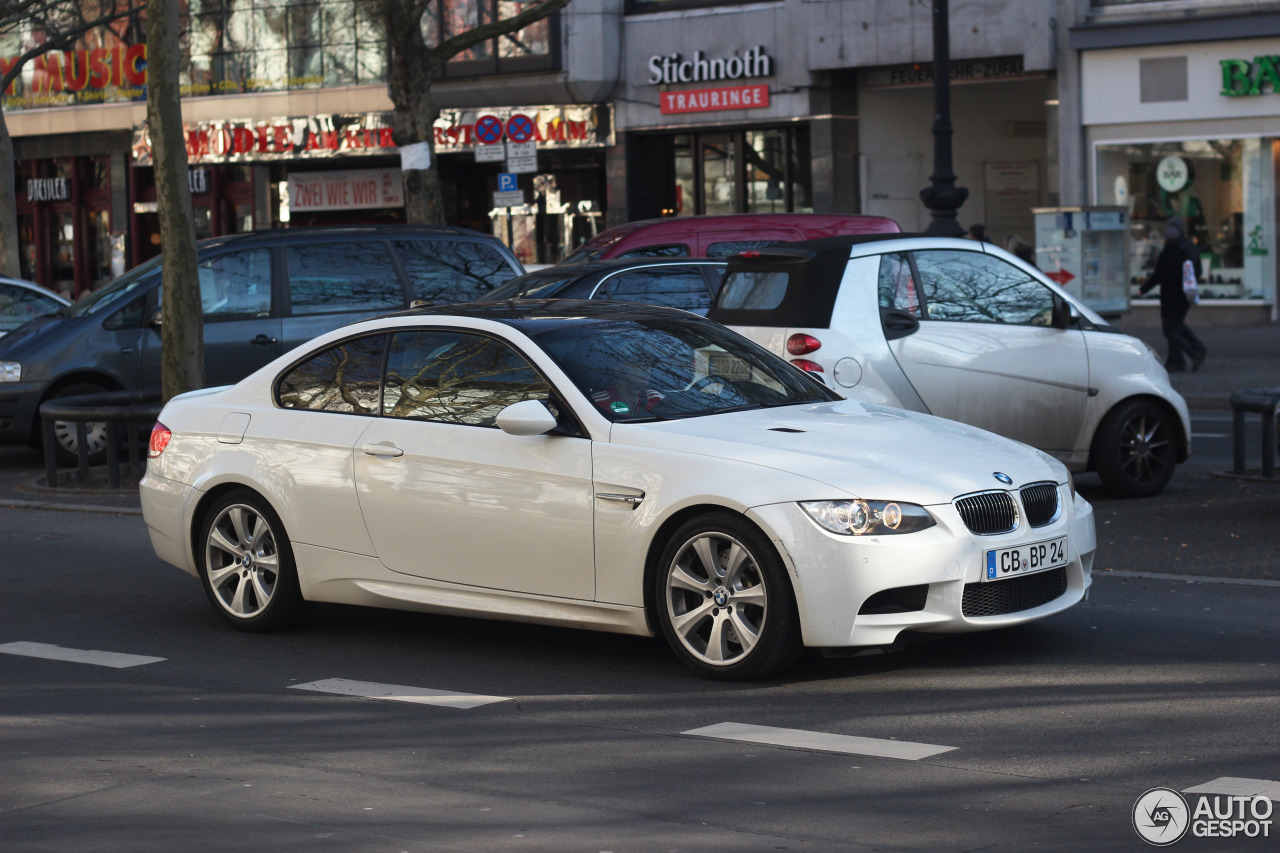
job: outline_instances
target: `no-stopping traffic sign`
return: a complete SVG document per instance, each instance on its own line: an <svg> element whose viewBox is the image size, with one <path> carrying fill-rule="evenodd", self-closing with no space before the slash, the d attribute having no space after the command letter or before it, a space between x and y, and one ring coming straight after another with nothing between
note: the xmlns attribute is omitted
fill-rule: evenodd
<svg viewBox="0 0 1280 853"><path fill-rule="evenodd" d="M499 142L503 136L503 122L494 115L484 115L477 120L474 127L474 135L479 142L485 144L493 144Z"/></svg>
<svg viewBox="0 0 1280 853"><path fill-rule="evenodd" d="M533 121L527 116L522 114L513 114L508 120L506 126L507 137L510 141L518 143L526 142L534 137L535 129Z"/></svg>

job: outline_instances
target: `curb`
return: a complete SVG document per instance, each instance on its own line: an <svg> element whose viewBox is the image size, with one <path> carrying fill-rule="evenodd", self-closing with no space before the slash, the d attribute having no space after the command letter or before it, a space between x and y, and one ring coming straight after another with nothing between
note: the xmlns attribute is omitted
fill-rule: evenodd
<svg viewBox="0 0 1280 853"><path fill-rule="evenodd" d="M53 510L141 516L142 512L141 508L127 507L115 507L99 505L4 499L0 499L0 507L33 510Z"/></svg>

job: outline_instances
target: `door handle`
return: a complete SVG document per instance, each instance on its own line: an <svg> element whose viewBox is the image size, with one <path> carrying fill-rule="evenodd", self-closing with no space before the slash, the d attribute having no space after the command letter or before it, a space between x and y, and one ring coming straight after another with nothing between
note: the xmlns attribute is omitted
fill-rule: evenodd
<svg viewBox="0 0 1280 853"><path fill-rule="evenodd" d="M277 337L272 337L265 334L259 334L250 341L251 344L265 346L277 343L278 341Z"/></svg>
<svg viewBox="0 0 1280 853"><path fill-rule="evenodd" d="M362 445L360 449L364 453L368 455L377 456L398 457L403 455L403 450L390 444L374 443Z"/></svg>

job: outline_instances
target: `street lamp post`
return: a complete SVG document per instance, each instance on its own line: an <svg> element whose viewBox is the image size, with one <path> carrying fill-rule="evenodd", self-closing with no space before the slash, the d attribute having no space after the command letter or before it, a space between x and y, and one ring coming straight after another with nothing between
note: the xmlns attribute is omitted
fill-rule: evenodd
<svg viewBox="0 0 1280 853"><path fill-rule="evenodd" d="M934 100L935 113L932 131L934 138L934 170L930 178L931 186L922 189L920 195L925 206L930 209L932 220L923 233L932 236L962 236L966 233L957 220L958 209L968 197L968 188L956 186L956 176L952 167L952 141L953 129L950 116L949 45L949 0L932 0Z"/></svg>

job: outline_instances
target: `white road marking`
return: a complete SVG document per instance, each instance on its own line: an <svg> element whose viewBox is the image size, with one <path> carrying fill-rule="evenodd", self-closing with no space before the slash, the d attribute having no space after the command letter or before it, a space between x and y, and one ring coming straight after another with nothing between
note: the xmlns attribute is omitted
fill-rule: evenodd
<svg viewBox="0 0 1280 853"><path fill-rule="evenodd" d="M747 724L726 722L684 732L689 735L840 753L909 760L918 760L956 749L952 747L857 736L851 736Z"/></svg>
<svg viewBox="0 0 1280 853"><path fill-rule="evenodd" d="M1230 578L1155 572L1144 572L1121 570L1112 571L1094 571L1092 578L1107 577L1113 577L1152 580L1161 580L1188 583L1218 584L1263 587L1280 588L1280 580L1239 578Z"/></svg>
<svg viewBox="0 0 1280 853"><path fill-rule="evenodd" d="M166 658L92 650L69 649L54 645L22 641L0 644L0 653L45 659L90 664L115 668L126 668L164 661Z"/></svg>
<svg viewBox="0 0 1280 853"><path fill-rule="evenodd" d="M343 679L325 679L304 684L290 685L290 689L295 689L363 698L431 705L464 709L469 709L497 702L511 701L511 697L488 696L427 688L366 682Z"/></svg>
<svg viewBox="0 0 1280 853"><path fill-rule="evenodd" d="M1221 777L1183 790L1183 793L1224 795L1229 796L1243 796L1252 797L1258 795L1262 795L1273 801L1280 802L1280 781L1264 780L1233 777Z"/></svg>

